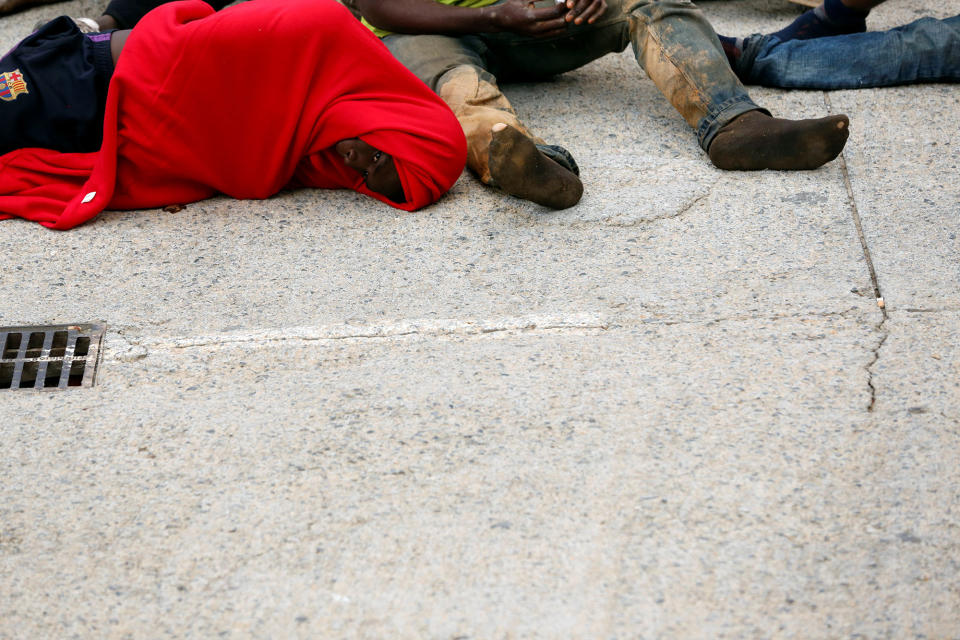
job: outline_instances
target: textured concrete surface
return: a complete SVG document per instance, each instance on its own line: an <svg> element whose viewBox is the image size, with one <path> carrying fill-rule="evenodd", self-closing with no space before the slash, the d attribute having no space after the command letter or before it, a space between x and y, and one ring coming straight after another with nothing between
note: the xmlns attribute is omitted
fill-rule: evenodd
<svg viewBox="0 0 960 640"><path fill-rule="evenodd" d="M541 136L568 146L582 166L587 193L578 208L555 213L488 191L466 174L443 202L419 214L401 214L346 192L297 191L258 203L216 198L176 212L111 212L67 234L20 222L1 223L0 325L102 321L108 325L97 387L66 393L0 392L0 638L252 637L551 638L960 638L960 205L957 89L947 84L827 94L751 89L778 116L849 113L852 135L843 159L814 172L737 174L714 171L683 123L624 53L544 84L508 87L519 112ZM771 30L797 14L785 0L740 0L702 5L723 33ZM10 47L40 17L96 12L98 3L74 1L0 20L0 48ZM960 0L925 6L890 0L869 18L872 29L960 11ZM887 306L877 308L871 265Z"/></svg>

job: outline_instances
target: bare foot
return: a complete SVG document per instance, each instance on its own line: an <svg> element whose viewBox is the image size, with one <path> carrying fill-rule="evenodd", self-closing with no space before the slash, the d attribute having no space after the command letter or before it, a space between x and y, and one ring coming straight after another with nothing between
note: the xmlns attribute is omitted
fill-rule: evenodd
<svg viewBox="0 0 960 640"><path fill-rule="evenodd" d="M710 145L708 154L714 165L721 169L732 170L759 170L766 169L789 170L806 170L815 169L837 157L841 153L849 134L849 120L846 114L806 120L791 120L774 118L759 111L749 111L736 118L721 128Z"/></svg>
<svg viewBox="0 0 960 640"><path fill-rule="evenodd" d="M576 175L540 152L532 140L514 128L499 122L492 127L493 137L489 150L489 165L492 177L496 185L509 194L555 209L563 209L573 206L580 200L583 190L582 183Z"/></svg>
<svg viewBox="0 0 960 640"><path fill-rule="evenodd" d="M12 14L32 7L55 3L63 0L0 0L0 16Z"/></svg>

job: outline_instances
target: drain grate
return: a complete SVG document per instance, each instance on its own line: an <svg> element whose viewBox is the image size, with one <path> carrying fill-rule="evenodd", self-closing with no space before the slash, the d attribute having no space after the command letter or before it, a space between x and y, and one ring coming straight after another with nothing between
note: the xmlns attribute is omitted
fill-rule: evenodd
<svg viewBox="0 0 960 640"><path fill-rule="evenodd" d="M26 389L53 390L74 387L90 387L94 385L104 326L92 324L24 327L0 327L0 389Z"/></svg>

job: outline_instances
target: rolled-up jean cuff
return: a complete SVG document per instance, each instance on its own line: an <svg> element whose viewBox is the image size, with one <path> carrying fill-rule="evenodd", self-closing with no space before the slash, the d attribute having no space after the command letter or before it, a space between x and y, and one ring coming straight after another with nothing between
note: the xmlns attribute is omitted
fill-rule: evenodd
<svg viewBox="0 0 960 640"><path fill-rule="evenodd" d="M757 33L749 36L744 39L741 55L737 60L734 70L738 77L741 77L741 72L751 70L755 60L758 56L761 50L765 48L768 42L776 41L779 42L779 39L773 36Z"/></svg>
<svg viewBox="0 0 960 640"><path fill-rule="evenodd" d="M731 97L718 105L712 106L705 117L701 119L697 129L697 135L700 146L704 151L708 151L713 139L721 128L737 117L749 111L758 110L770 116L769 111L758 106L746 95Z"/></svg>

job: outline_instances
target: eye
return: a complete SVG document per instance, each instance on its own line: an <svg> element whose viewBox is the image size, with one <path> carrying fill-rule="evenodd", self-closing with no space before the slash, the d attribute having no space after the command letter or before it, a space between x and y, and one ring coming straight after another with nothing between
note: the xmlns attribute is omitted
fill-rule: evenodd
<svg viewBox="0 0 960 640"><path fill-rule="evenodd" d="M365 180L368 176L368 172L367 170L363 170L362 172L362 176Z"/></svg>
<svg viewBox="0 0 960 640"><path fill-rule="evenodd" d="M382 155L382 152L378 150L373 156L373 162L378 162Z"/></svg>

